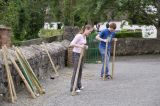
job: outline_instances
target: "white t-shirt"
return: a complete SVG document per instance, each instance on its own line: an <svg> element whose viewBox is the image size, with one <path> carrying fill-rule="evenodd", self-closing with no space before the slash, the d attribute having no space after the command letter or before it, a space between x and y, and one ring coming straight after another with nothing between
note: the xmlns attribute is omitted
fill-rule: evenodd
<svg viewBox="0 0 160 106"><path fill-rule="evenodd" d="M86 36L85 36L81 34L77 34L74 38L71 43L71 45L77 44L81 45L85 45L86 43ZM80 53L81 52L81 48L79 47L74 47L73 50L73 52Z"/></svg>

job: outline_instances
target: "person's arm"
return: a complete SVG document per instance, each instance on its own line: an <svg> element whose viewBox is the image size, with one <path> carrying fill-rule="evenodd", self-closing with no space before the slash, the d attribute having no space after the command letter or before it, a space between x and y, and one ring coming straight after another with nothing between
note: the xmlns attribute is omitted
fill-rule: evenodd
<svg viewBox="0 0 160 106"><path fill-rule="evenodd" d="M103 39L99 36L101 35L99 33L96 37L96 39L100 41L105 42L107 41L107 39Z"/></svg>

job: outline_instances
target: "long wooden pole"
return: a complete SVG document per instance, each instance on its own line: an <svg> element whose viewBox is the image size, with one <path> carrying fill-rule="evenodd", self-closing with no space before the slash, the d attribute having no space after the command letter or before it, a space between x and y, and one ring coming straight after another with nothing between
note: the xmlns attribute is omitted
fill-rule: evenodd
<svg viewBox="0 0 160 106"><path fill-rule="evenodd" d="M31 88L24 76L21 71L14 59L10 56L10 59L14 66L18 74L19 74L23 81L28 91L30 92L32 97L35 98L36 98L36 97ZM6 46L5 49L7 50Z"/></svg>
<svg viewBox="0 0 160 106"><path fill-rule="evenodd" d="M105 55L104 59L103 72L104 70L103 76L103 80L106 80L106 67L107 61L107 57L108 53L107 55L108 49L108 40L107 38L106 42Z"/></svg>
<svg viewBox="0 0 160 106"><path fill-rule="evenodd" d="M15 89L15 88L11 74L10 72L9 75L10 73L11 85L13 93L14 100L17 100L17 95Z"/></svg>
<svg viewBox="0 0 160 106"><path fill-rule="evenodd" d="M17 53L18 53L20 57L24 60L25 63L28 67L30 71L33 75L36 81L38 82L39 86L41 86L39 81L32 69L30 65L25 56L20 49L16 48L15 48Z"/></svg>
<svg viewBox="0 0 160 106"><path fill-rule="evenodd" d="M30 93L33 98L37 98L36 97L30 86L25 78L22 73L20 69L14 59L10 58L12 62L18 73L22 79L26 87Z"/></svg>
<svg viewBox="0 0 160 106"><path fill-rule="evenodd" d="M33 82L38 90L40 94L44 94L45 92L45 91L42 87L38 79L32 69L29 63L24 55L20 49L16 48L15 49L16 51L24 63L25 67L26 67L29 74L30 75Z"/></svg>
<svg viewBox="0 0 160 106"><path fill-rule="evenodd" d="M16 101L17 99L17 97L14 84L13 81L10 70L9 69L9 74L11 82L12 92L13 90L13 96ZM5 44L3 49L6 55L6 58L8 58L8 50L6 49L7 47Z"/></svg>
<svg viewBox="0 0 160 106"><path fill-rule="evenodd" d="M42 46L46 52L48 56L54 70L56 74L56 76L60 76L59 75L56 68L54 63L53 62L49 53L47 49L47 47L46 47L44 42L42 42L43 45Z"/></svg>
<svg viewBox="0 0 160 106"><path fill-rule="evenodd" d="M75 92L77 84L79 72L80 67L82 60L82 58L84 54L84 49L81 49L80 57L79 58L78 65L75 78L73 87L72 92L72 96L76 95L76 92Z"/></svg>
<svg viewBox="0 0 160 106"><path fill-rule="evenodd" d="M21 66L23 75L24 75L30 86L33 92L35 93L35 89L33 85L33 83L28 75L28 74L24 65L22 62L22 61L16 51L15 50L15 54Z"/></svg>
<svg viewBox="0 0 160 106"><path fill-rule="evenodd" d="M8 63L5 52L3 46L2 48L3 59L5 66L5 68L7 76L8 83L9 91L11 99L12 104L14 101L13 92L10 78L9 72L9 68Z"/></svg>
<svg viewBox="0 0 160 106"><path fill-rule="evenodd" d="M113 79L114 72L115 64L115 58L116 46L116 41L118 40L114 40L114 44L113 53L112 66L112 76L111 74L112 78Z"/></svg>

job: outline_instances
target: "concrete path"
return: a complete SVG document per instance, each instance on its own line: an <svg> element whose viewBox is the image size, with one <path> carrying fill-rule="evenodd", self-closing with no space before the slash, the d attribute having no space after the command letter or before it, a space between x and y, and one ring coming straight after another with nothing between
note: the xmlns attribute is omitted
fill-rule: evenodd
<svg viewBox="0 0 160 106"><path fill-rule="evenodd" d="M118 57L116 58L115 69L115 78L112 80L102 81L104 80L100 79L100 74L101 64L85 64L83 72L83 79L82 81L84 88L85 86L84 90L79 93L79 95L73 96L72 97L70 91L69 93L71 75L73 69L71 68L66 68L62 70L60 70L60 77L53 80L49 79L46 80L41 83L45 86L46 92L46 94L39 97L35 99L30 98L30 96L28 92L22 91L18 93L18 100L17 102L13 104L5 102L1 103L0 102L0 106L160 106L160 55L155 55L153 56L147 55L145 56L130 56Z"/></svg>

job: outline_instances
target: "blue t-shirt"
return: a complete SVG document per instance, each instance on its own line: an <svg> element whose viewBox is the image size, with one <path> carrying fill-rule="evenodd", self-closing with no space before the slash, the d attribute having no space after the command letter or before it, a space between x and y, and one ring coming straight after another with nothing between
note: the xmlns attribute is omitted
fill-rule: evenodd
<svg viewBox="0 0 160 106"><path fill-rule="evenodd" d="M112 37L113 39L115 36L115 32L111 32L107 29L106 29L104 30L103 30L99 33L100 37L100 38L104 39L108 39L109 40L108 43L108 50L110 50L111 46ZM106 46L106 42L101 41L99 45L100 48L104 48L105 50Z"/></svg>

